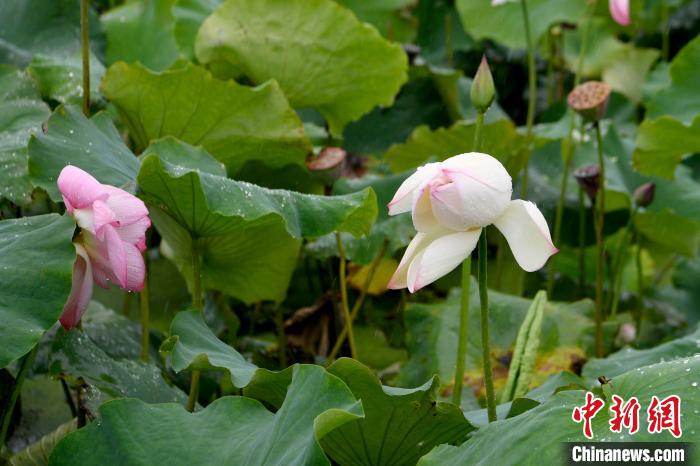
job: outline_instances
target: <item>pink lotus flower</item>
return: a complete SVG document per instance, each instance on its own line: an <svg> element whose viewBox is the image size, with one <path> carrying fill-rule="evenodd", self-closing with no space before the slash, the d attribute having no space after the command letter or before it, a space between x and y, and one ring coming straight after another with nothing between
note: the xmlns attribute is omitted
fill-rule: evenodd
<svg viewBox="0 0 700 466"><path fill-rule="evenodd" d="M616 22L622 26L628 26L630 22L629 0L609 0L609 7L610 13L612 17Z"/></svg>
<svg viewBox="0 0 700 466"><path fill-rule="evenodd" d="M90 301L93 280L99 285L106 288L109 280L127 290L138 292L144 287L145 267L142 255L146 248L145 233L151 224L146 206L141 200L121 189L100 183L92 176L79 168L68 165L61 171L57 183L63 197L67 212L76 219L78 226L82 228L75 245L78 254L73 272L73 287L60 320L65 329L74 327L83 315Z"/></svg>
<svg viewBox="0 0 700 466"><path fill-rule="evenodd" d="M388 287L393 289L406 288L413 292L433 282L458 266L474 249L483 228L491 224L497 227L505 236L517 262L525 271L533 271L541 268L549 257L558 251L552 243L547 223L542 214L533 203L521 200L511 200L513 182L502 164L492 156L481 153L468 153L451 157L440 163L432 163L418 168L416 172L404 181L389 204L389 216L411 211L414 225L418 232L409 245Z"/></svg>

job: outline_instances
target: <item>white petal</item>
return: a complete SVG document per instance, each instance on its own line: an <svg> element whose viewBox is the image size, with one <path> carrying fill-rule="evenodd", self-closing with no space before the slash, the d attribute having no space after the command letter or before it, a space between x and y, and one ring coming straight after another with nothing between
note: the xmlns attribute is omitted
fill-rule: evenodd
<svg viewBox="0 0 700 466"><path fill-rule="evenodd" d="M534 203L521 200L513 200L503 214L493 223L505 236L517 262L524 270L531 272L540 269L551 255L559 251L552 243L548 226L544 217Z"/></svg>
<svg viewBox="0 0 700 466"><path fill-rule="evenodd" d="M476 246L482 229L476 229L464 232L450 232L434 240L414 257L408 269L407 286L410 292L412 293L449 273L465 260Z"/></svg>
<svg viewBox="0 0 700 466"><path fill-rule="evenodd" d="M407 283L408 269L415 256L426 247L434 237L434 235L418 232L409 244L397 268L387 286L388 289L401 289L407 287Z"/></svg>
<svg viewBox="0 0 700 466"><path fill-rule="evenodd" d="M394 215L410 211L413 204L413 199L412 194L414 190L424 185L433 177L438 173L439 163L430 163L420 167L400 185L395 195L388 205L389 215Z"/></svg>
<svg viewBox="0 0 700 466"><path fill-rule="evenodd" d="M476 227L484 227L492 223L500 216L510 203L512 191L512 182L510 176L501 163L490 155L479 153L467 153L452 157L444 161L441 166L442 172L452 183L433 189L433 197L435 205L434 211L439 221L456 229L463 230ZM449 209L440 208L445 206L449 205Z"/></svg>
<svg viewBox="0 0 700 466"><path fill-rule="evenodd" d="M435 217L431 204L430 187L426 186L420 191L417 190L412 193L414 197L412 211L412 218L415 229L420 232L428 232L434 229L438 225L438 221Z"/></svg>

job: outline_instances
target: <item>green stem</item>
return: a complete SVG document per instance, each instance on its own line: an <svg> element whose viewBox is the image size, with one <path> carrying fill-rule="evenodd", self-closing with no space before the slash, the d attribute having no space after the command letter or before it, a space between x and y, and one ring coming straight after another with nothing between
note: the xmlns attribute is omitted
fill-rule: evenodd
<svg viewBox="0 0 700 466"><path fill-rule="evenodd" d="M193 412L195 408L199 393L199 385L201 373L200 370L193 370L191 377L191 383L186 408L187 412Z"/></svg>
<svg viewBox="0 0 700 466"><path fill-rule="evenodd" d="M80 5L80 25L82 48L82 84L83 88L82 103L83 112L87 118L90 116L90 68L89 57L90 53L89 42L89 27L88 23L89 19L88 10L88 4L89 0L81 0Z"/></svg>
<svg viewBox="0 0 700 466"><path fill-rule="evenodd" d="M449 12L444 16L445 38L445 42L447 58L447 64L448 68L453 68L453 47L452 18Z"/></svg>
<svg viewBox="0 0 700 466"><path fill-rule="evenodd" d="M536 106L536 70L534 46L530 29L530 25L527 4L527 0L521 0L522 11L527 48L528 68L528 88L529 88L527 117L526 120L526 133L524 143L524 152L525 150L523 172L521 188L521 199L527 199L529 168L530 147L532 136Z"/></svg>
<svg viewBox="0 0 700 466"><path fill-rule="evenodd" d="M484 122L485 112L481 112L477 111L475 125L474 142L474 146L473 150L476 152L480 151L482 145L483 135L483 126Z"/></svg>
<svg viewBox="0 0 700 466"><path fill-rule="evenodd" d="M275 323L278 341L279 361L281 368L286 368L288 364L287 357L287 343L286 334L284 330L284 318L281 303L278 303L275 308Z"/></svg>
<svg viewBox="0 0 700 466"><path fill-rule="evenodd" d="M128 291L124 291L123 293L123 297L122 310L123 314L128 317L130 315L131 305L133 297L133 293Z"/></svg>
<svg viewBox="0 0 700 466"><path fill-rule="evenodd" d="M4 447L7 434L16 403L21 391L22 386L28 372L32 365L37 352L38 345L35 345L29 353L21 360L18 373L9 396L0 414L0 450Z"/></svg>
<svg viewBox="0 0 700 466"><path fill-rule="evenodd" d="M637 249L635 255L635 260L636 264L638 292L637 301L637 314L636 319L637 341L641 336L641 324L643 319L644 309L644 300L643 296L644 290L644 281L642 263L641 255L642 249L642 241L641 236L637 230Z"/></svg>
<svg viewBox="0 0 700 466"><path fill-rule="evenodd" d="M553 28L550 28L547 33L547 40L548 58L546 76L546 95L547 100L546 102L548 108L554 102L554 91L555 87L554 80L554 65L556 58L556 51L555 38L553 32Z"/></svg>
<svg viewBox="0 0 700 466"><path fill-rule="evenodd" d="M667 63L669 59L670 39L669 11L668 1L664 0L662 2L662 59Z"/></svg>
<svg viewBox="0 0 700 466"><path fill-rule="evenodd" d="M583 189L579 186L578 195L578 200L579 220L578 224L579 228L578 234L579 258L579 294L584 297L586 284L586 266L585 264L586 250L585 246L586 242L586 214L585 197Z"/></svg>
<svg viewBox="0 0 700 466"><path fill-rule="evenodd" d="M201 280L201 259L198 242L198 238L191 238L192 281L193 285L193 293L192 302L193 308L204 314ZM198 398L200 378L201 374L199 370L192 370L190 389L186 408L189 412L193 412Z"/></svg>
<svg viewBox="0 0 700 466"><path fill-rule="evenodd" d="M140 293L140 308L141 332L141 352L140 356L142 360L147 362L149 359L149 333L150 313L148 269L147 270L142 291Z"/></svg>
<svg viewBox="0 0 700 466"><path fill-rule="evenodd" d="M376 273L378 266L385 254L388 246L388 242L386 239L377 255L373 260L369 267L368 273L366 277L359 295L350 313L350 321L352 324L357 317L364 303L370 285ZM327 363L331 362L335 359L348 335L348 326L343 327L343 328L327 358Z"/></svg>
<svg viewBox="0 0 700 466"><path fill-rule="evenodd" d="M604 268L604 239L603 235L604 227L605 203L605 165L602 142L602 135L599 122L594 123L597 144L598 160L600 171L600 186L596 198L596 211L597 215L596 228L596 244L597 250L596 273L596 297L595 301L596 305L595 311L596 331L595 345L597 357L603 357L604 348L602 323L603 321L603 290Z"/></svg>
<svg viewBox="0 0 700 466"><path fill-rule="evenodd" d="M622 272L624 268L623 251L626 251L627 247L627 240L631 232L637 210L636 206L632 211L629 219L623 231L615 252L615 258L613 264L613 291L610 306L611 311L610 314L613 319L616 318L619 304Z"/></svg>
<svg viewBox="0 0 700 466"><path fill-rule="evenodd" d="M455 374L454 387L452 397L453 403L459 407L461 404L461 399L465 366L468 336L468 322L470 298L471 270L471 254L462 262L462 277L461 290L460 313L459 335Z"/></svg>
<svg viewBox="0 0 700 466"><path fill-rule="evenodd" d="M336 239L338 251L340 259L339 272L339 283L341 294L341 300L344 322L347 329L348 337L352 358L357 360L357 355L354 336L353 326L349 308L347 292L346 263L345 253L341 237L339 232L336 232Z"/></svg>
<svg viewBox="0 0 700 466"><path fill-rule="evenodd" d="M479 290L481 313L481 326L482 348L484 380L486 394L487 408L489 422L496 421L496 404L494 392L493 379L491 361L489 331L489 310L487 280L487 245L486 230L484 227L479 240L478 251L478 274Z"/></svg>
<svg viewBox="0 0 700 466"><path fill-rule="evenodd" d="M563 152L564 158L564 164L560 188L559 198L556 211L553 238L553 244L559 244L563 214L566 197L566 193L571 165L575 151L575 147L573 135L575 127L576 117L574 112L568 111L571 115L565 147ZM591 27L591 18L595 10L596 1L591 6L587 13L587 20L586 27L583 31L574 81L574 88L580 83L582 73L584 58ZM548 281L547 286L548 296L552 296L556 268L557 254L549 259L548 272Z"/></svg>

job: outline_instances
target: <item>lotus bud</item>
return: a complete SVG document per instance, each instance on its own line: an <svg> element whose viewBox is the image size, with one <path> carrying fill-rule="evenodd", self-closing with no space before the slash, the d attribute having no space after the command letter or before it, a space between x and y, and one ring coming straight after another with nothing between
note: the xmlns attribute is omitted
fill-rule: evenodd
<svg viewBox="0 0 700 466"><path fill-rule="evenodd" d="M630 323L625 323L620 326L618 336L622 343L627 344L633 343L636 339L637 333L635 325Z"/></svg>
<svg viewBox="0 0 700 466"><path fill-rule="evenodd" d="M493 102L495 94L495 88L491 72L485 56L483 56L473 81L470 92L471 101L479 113L485 113Z"/></svg>
<svg viewBox="0 0 700 466"><path fill-rule="evenodd" d="M342 171L343 163L348 155L344 149L337 147L325 147L318 155L307 158L306 165L314 177L325 185L329 186L340 177Z"/></svg>
<svg viewBox="0 0 700 466"><path fill-rule="evenodd" d="M588 81L574 88L569 94L567 100L569 106L583 117L587 121L597 122L602 119L606 111L611 90L610 86L602 82L596 81Z"/></svg>
<svg viewBox="0 0 700 466"><path fill-rule="evenodd" d="M635 204L639 207L646 207L650 205L653 201L655 196L655 183L650 182L642 185L637 188L634 192L634 196Z"/></svg>
<svg viewBox="0 0 700 466"><path fill-rule="evenodd" d="M600 168L597 164L579 168L574 171L574 176L581 187L590 199L594 201L601 184L600 177Z"/></svg>

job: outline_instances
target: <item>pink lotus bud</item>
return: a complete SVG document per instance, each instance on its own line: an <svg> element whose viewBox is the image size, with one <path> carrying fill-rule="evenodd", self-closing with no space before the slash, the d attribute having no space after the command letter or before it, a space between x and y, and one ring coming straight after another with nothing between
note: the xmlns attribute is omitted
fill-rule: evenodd
<svg viewBox="0 0 700 466"><path fill-rule="evenodd" d="M634 192L634 196L635 204L640 207L646 207L650 205L653 201L655 196L655 183L650 182L642 185L637 188Z"/></svg>
<svg viewBox="0 0 700 466"><path fill-rule="evenodd" d="M389 284L389 288L407 288L413 292L447 274L463 261L474 249L482 228L492 223L504 234L520 266L527 271L533 271L542 267L549 256L558 251L552 243L548 227L544 217L533 203L520 200L511 200L512 188L511 178L501 163L492 156L481 153L468 153L451 157L440 163L432 163L418 168L416 172L404 181L389 204L389 214L394 215L410 211L418 233L409 245L399 266Z"/></svg>
<svg viewBox="0 0 700 466"><path fill-rule="evenodd" d="M622 26L628 26L630 22L629 0L609 0L609 7L610 13L612 17L616 22Z"/></svg>
<svg viewBox="0 0 700 466"><path fill-rule="evenodd" d="M590 199L594 201L601 186L600 173L600 168L597 164L583 167L576 169L573 174L578 183Z"/></svg>

